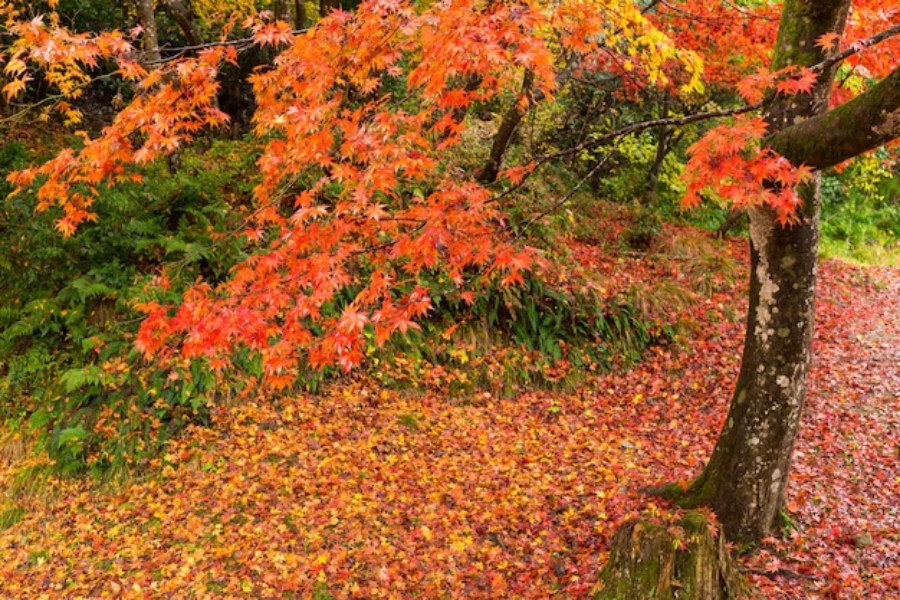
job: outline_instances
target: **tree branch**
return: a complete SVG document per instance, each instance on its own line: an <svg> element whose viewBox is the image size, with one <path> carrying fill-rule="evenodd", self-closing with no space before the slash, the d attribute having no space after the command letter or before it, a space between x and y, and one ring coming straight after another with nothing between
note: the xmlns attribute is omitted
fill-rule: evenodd
<svg viewBox="0 0 900 600"><path fill-rule="evenodd" d="M816 169L824 169L838 164L900 137L900 66L874 87L860 96L827 112L786 128L766 140L765 144L796 165L804 164Z"/></svg>
<svg viewBox="0 0 900 600"><path fill-rule="evenodd" d="M168 13L181 29L189 46L198 46L203 45L203 37L199 25L193 17L187 7L179 0L160 0L159 5Z"/></svg>
<svg viewBox="0 0 900 600"><path fill-rule="evenodd" d="M873 46L894 36L900 34L900 24L898 24L862 40L856 42L846 49L811 67L815 71L822 71L835 64L844 60L853 55L858 53L867 48Z"/></svg>

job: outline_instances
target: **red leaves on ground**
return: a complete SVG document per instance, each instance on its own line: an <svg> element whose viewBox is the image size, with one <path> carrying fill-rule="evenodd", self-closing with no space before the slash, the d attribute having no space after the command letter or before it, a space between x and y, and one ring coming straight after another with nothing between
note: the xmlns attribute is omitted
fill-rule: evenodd
<svg viewBox="0 0 900 600"><path fill-rule="evenodd" d="M343 381L324 394L217 408L214 429L196 429L174 443L163 458L161 476L114 492L63 489L57 502L29 504L23 521L0 533L0 587L5 595L25 598L46 595L154 597L185 593L216 596L258 597L326 591L338 598L434 597L469 598L581 598L591 589L615 525L639 510L660 510L638 493L641 488L666 481L688 481L700 471L722 424L738 367L743 323L725 318L746 309L732 305L740 290L726 287L682 316L697 323L690 347L655 348L634 370L596 377L570 393L525 392L513 398L397 393L368 380ZM766 540L762 551L746 559L756 585L770 598L893 598L900 590L898 518L894 509L900 486L896 441L900 436L900 382L897 378L900 291L895 270L872 274L828 261L821 268L820 318L810 395L794 462L787 509L796 528L787 538ZM572 249L593 270L635 274L645 280L674 277L646 258L600 264L589 246ZM346 327L358 327L358 317L348 311ZM732 251L747 259L744 247Z"/></svg>
<svg viewBox="0 0 900 600"><path fill-rule="evenodd" d="M900 288L897 270L866 271L827 261L821 270L820 299L809 396L796 447L788 494L788 514L796 528L779 548L766 544L766 550L748 562L753 568L763 564L771 557L780 559L783 568L802 577L780 576L773 581L761 576L753 580L771 598L900 598L900 519L895 508L900 491L897 441L900 437L900 381L897 369L900 344Z"/></svg>

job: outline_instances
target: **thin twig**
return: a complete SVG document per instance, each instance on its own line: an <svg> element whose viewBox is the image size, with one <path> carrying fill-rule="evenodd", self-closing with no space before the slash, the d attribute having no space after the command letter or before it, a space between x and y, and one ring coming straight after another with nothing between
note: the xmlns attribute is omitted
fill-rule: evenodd
<svg viewBox="0 0 900 600"><path fill-rule="evenodd" d="M846 49L809 68L812 70L818 72L822 71L860 52L865 49L875 45L896 35L900 34L900 23L862 40L856 42Z"/></svg>

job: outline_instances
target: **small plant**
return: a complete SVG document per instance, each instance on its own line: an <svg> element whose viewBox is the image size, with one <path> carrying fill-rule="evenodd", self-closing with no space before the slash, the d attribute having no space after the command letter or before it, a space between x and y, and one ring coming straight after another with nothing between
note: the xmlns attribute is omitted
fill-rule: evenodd
<svg viewBox="0 0 900 600"><path fill-rule="evenodd" d="M327 584L324 582L317 582L314 586L312 592L312 600L335 600L333 595L329 592Z"/></svg>
<svg viewBox="0 0 900 600"><path fill-rule="evenodd" d="M22 520L27 513L25 509L19 506L14 506L0 512L0 531L10 528L17 523Z"/></svg>
<svg viewBox="0 0 900 600"><path fill-rule="evenodd" d="M780 517L782 524L782 534L785 539L790 539L792 533L800 530L798 523L783 509L780 513Z"/></svg>
<svg viewBox="0 0 900 600"><path fill-rule="evenodd" d="M398 422L403 426L413 432L418 431L419 427L419 421L415 414L408 413L407 414L403 414L398 417Z"/></svg>
<svg viewBox="0 0 900 600"><path fill-rule="evenodd" d="M640 206L637 210L631 224L625 231L623 235L623 240L627 247L636 251L648 251L660 235L662 230L662 223L660 215L650 207Z"/></svg>

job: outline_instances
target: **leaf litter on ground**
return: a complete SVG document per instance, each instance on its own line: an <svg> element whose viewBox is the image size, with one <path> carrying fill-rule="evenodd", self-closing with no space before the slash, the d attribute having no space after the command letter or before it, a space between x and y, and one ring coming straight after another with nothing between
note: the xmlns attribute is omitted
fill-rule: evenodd
<svg viewBox="0 0 900 600"><path fill-rule="evenodd" d="M4 598L152 597L337 598L587 598L617 524L639 512L664 513L669 507L640 493L646 487L665 482L687 482L699 473L722 425L738 368L744 323L726 316L746 310L742 283L724 286L686 310L695 324L688 344L650 347L645 360L632 368L594 376L570 392L524 391L511 397L485 392L457 396L437 390L397 391L365 376L341 380L317 395L247 401L214 408L212 427L193 428L171 443L154 476L113 490L81 482L60 482L51 496L22 502L16 521L0 533L0 595ZM900 596L900 467L900 409L898 272L887 269L862 269L827 260L820 269L819 316L809 398L795 454L783 536L768 539L742 561L758 591L770 598L863 598ZM636 263L608 267L670 278L673 273ZM8 460L2 484L31 463ZM746 261L746 250L733 244L730 252Z"/></svg>

